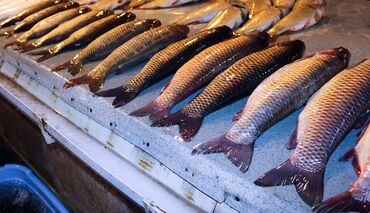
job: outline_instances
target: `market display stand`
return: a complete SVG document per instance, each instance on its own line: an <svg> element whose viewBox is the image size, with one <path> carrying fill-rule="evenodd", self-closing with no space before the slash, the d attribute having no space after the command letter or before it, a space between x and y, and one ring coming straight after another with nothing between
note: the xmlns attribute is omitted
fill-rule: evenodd
<svg viewBox="0 0 370 213"><path fill-rule="evenodd" d="M177 127L163 128L152 128L147 118L130 117L128 113L147 103L158 95L160 90L166 84L167 79L147 89L136 99L124 107L116 109L111 106L112 98L102 98L94 96L85 85L66 90L61 87L71 76L64 71L57 74L50 72L50 68L70 59L76 51L66 53L39 64L30 57L11 50L1 50L0 93L11 105L17 108L38 126L46 142L43 147L55 146L57 143L70 152L109 183L136 203L154 212L200 212L259 212L273 211L278 212L310 212L310 208L302 202L292 186L264 188L255 186L252 182L259 176L287 159L292 152L285 149L285 144L294 128L300 109L266 132L257 142L250 170L244 174L240 172L222 154L191 156L192 146L213 138L226 131L232 125L231 118L245 103L245 98L234 103L208 116L205 120L198 134L191 143L185 143L179 138ZM343 46L349 49L352 54L351 65L356 63L369 55L370 35L366 20L370 19L366 9L370 2L357 0L351 2L329 1L324 19L315 27L305 31L281 37L279 40L294 39L302 39L307 45L305 56L327 48ZM333 155L329 163L325 178L325 198L338 194L348 188L356 177L349 163L338 163L337 159L354 145L356 132L352 131L346 138ZM157 11L144 11L136 12L139 18L159 17L164 24L169 23L198 5L189 7ZM143 65L140 65L119 75L110 76L105 83L105 88L116 87L137 73ZM177 110L191 99L189 98L174 108ZM199 26L192 29L192 33L200 30ZM94 64L90 64L87 69L91 68ZM5 43L3 38L0 43Z"/></svg>

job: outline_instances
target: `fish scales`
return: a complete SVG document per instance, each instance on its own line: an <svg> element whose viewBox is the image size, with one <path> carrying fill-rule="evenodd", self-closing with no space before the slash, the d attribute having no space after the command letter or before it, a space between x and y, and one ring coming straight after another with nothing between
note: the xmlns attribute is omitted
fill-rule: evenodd
<svg viewBox="0 0 370 213"><path fill-rule="evenodd" d="M348 50L344 48L337 48L320 52L312 56L284 66L265 80L254 90L245 106L237 123L228 131L222 136L208 142L199 145L194 148L194 153L214 153L219 144L224 143L223 149L216 150L220 152L230 149L240 149L239 145L245 146L244 149L247 150L240 159L234 159L233 163L240 168L241 171L246 172L249 167L253 152L254 144L259 136L278 121L285 117L306 102L307 99L336 74L347 67L349 62L350 54Z"/></svg>
<svg viewBox="0 0 370 213"><path fill-rule="evenodd" d="M32 55L43 55L37 61L38 63L42 61L58 54L67 49L72 49L87 45L92 41L107 31L121 24L135 19L135 15L130 12L126 12L116 15L112 15L92 23L73 33L69 37L48 50L44 51L37 52L33 52Z"/></svg>
<svg viewBox="0 0 370 213"><path fill-rule="evenodd" d="M313 212L317 213L334 212L343 212L347 211L360 212L370 212L370 145L370 120L368 123L364 128L359 138L358 144L341 158L342 161L347 160L350 158L353 158L352 162L359 177L351 187L345 192L341 194L324 201L318 205L313 208Z"/></svg>
<svg viewBox="0 0 370 213"><path fill-rule="evenodd" d="M83 84L88 83L91 91L96 92L101 86L106 76L111 73L119 71L135 65L147 59L158 51L172 43L186 37L189 31L188 27L184 25L167 25L147 31L131 39L116 49L104 60L86 75L76 79L71 80L65 84L65 88L73 86L77 84Z"/></svg>
<svg viewBox="0 0 370 213"><path fill-rule="evenodd" d="M141 33L152 28L157 27L161 24L159 20L153 19L149 19L145 20L138 20L126 23L114 28L106 33L103 34L93 41L85 48L75 55L73 59L59 66L52 69L53 71L57 71L68 67L68 72L75 76L82 68L84 63L91 61L95 61L103 58L107 56L115 49L122 44L128 40Z"/></svg>
<svg viewBox="0 0 370 213"><path fill-rule="evenodd" d="M62 2L64 1L55 0L57 1L48 0L44 0L46 1L41 1L38 3L26 8L14 16L7 19L1 22L0 25L1 28L10 26L14 24L19 21L21 21L32 14L37 12L46 8Z"/></svg>
<svg viewBox="0 0 370 213"><path fill-rule="evenodd" d="M130 114L136 116L143 116L150 115L151 120L155 121L166 115L175 104L181 101L211 81L214 77L236 61L242 57L253 52L260 50L268 45L268 37L264 34L253 34L246 36L239 36L214 45L204 50L182 66L176 73L160 96L146 106Z"/></svg>
<svg viewBox="0 0 370 213"><path fill-rule="evenodd" d="M122 106L132 100L140 91L166 77L174 72L199 52L212 45L227 39L232 36L232 31L229 27L223 26L214 29L203 31L180 41L173 43L153 56L140 72L136 75L128 82L121 87L99 93L96 95L105 96L118 96L113 102L114 107Z"/></svg>
<svg viewBox="0 0 370 213"><path fill-rule="evenodd" d="M323 177L326 165L331 155L338 145L353 126L358 118L370 108L370 59L368 59L353 68L342 71L320 89L312 98L299 116L296 134L293 135L297 142L297 146L292 155L286 162L262 176L254 183L263 186L294 184L299 194L304 201L311 206L321 201L323 194Z"/></svg>
<svg viewBox="0 0 370 213"><path fill-rule="evenodd" d="M59 42L65 39L73 33L82 28L96 21L113 14L113 11L107 10L103 10L101 11L91 11L85 14L76 17L60 25L59 26L40 38L30 44L20 47L21 52L26 52L42 46L57 42Z"/></svg>

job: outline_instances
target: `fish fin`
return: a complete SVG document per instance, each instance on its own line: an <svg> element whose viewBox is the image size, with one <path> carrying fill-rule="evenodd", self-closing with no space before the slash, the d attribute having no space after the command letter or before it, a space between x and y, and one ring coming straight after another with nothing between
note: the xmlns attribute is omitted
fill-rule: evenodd
<svg viewBox="0 0 370 213"><path fill-rule="evenodd" d="M233 122L238 121L241 117L244 111L244 107L242 108L234 115L232 120Z"/></svg>
<svg viewBox="0 0 370 213"><path fill-rule="evenodd" d="M88 84L91 92L96 92L101 88L104 79L98 78L92 78L92 77L88 75L85 75L80 77L72 79L65 83L63 87L66 89L74 86L84 84Z"/></svg>
<svg viewBox="0 0 370 213"><path fill-rule="evenodd" d="M84 65L80 62L72 60L68 68L68 73L69 73L74 76L75 75L79 73L82 69L82 68Z"/></svg>
<svg viewBox="0 0 370 213"><path fill-rule="evenodd" d="M42 55L42 56L36 59L36 62L41 62L48 59L53 57L54 56L56 55L54 54L49 52Z"/></svg>
<svg viewBox="0 0 370 213"><path fill-rule="evenodd" d="M195 136L199 129L203 120L203 117L191 117L187 115L182 111L180 111L173 114L158 120L153 123L152 126L164 126L179 125L179 131L182 138L186 141L190 141Z"/></svg>
<svg viewBox="0 0 370 213"><path fill-rule="evenodd" d="M310 172L299 168L292 165L289 159L282 164L274 169L266 173L257 179L254 183L259 186L267 187L270 186L285 185L294 184L297 191L302 200L309 205L312 206L316 204L322 200L323 194L323 172L315 173Z"/></svg>
<svg viewBox="0 0 370 213"><path fill-rule="evenodd" d="M20 53L25 53L33 50L37 48L39 48L35 46L31 43L32 44L27 44L19 47L14 50L20 51Z"/></svg>
<svg viewBox="0 0 370 213"><path fill-rule="evenodd" d="M6 31L0 32L0 36L2 36L8 38L12 36L12 34L13 36L15 32L13 31L15 30L10 30Z"/></svg>
<svg viewBox="0 0 370 213"><path fill-rule="evenodd" d="M355 148L353 148L351 149L344 154L344 155L338 160L343 162L346 161L351 158L355 156Z"/></svg>
<svg viewBox="0 0 370 213"><path fill-rule="evenodd" d="M287 148L288 150L292 150L295 149L298 143L297 134L297 127L293 132L289 139L287 144Z"/></svg>
<svg viewBox="0 0 370 213"><path fill-rule="evenodd" d="M68 68L70 64L70 61L68 61L55 67L51 69L53 72L57 72L62 70Z"/></svg>
<svg viewBox="0 0 370 213"><path fill-rule="evenodd" d="M154 100L145 106L129 114L133 116L141 117L149 115L151 120L154 121L154 120L158 120L163 117L167 115L170 111L171 107L169 107L161 106L158 102Z"/></svg>
<svg viewBox="0 0 370 213"><path fill-rule="evenodd" d="M44 50L42 50L29 53L29 55L37 56L38 55L44 55L50 53L48 49Z"/></svg>
<svg viewBox="0 0 370 213"><path fill-rule="evenodd" d="M246 172L249 168L253 153L254 143L244 144L236 143L226 138L225 135L219 137L209 141L205 143L199 144L193 148L192 154L201 154L220 153L224 153L233 164L238 167L241 172Z"/></svg>
<svg viewBox="0 0 370 213"><path fill-rule="evenodd" d="M136 91L128 91L123 87L119 87L122 89L120 93L116 95L116 97L113 102L113 105L117 108L125 105L134 99L138 94L138 92Z"/></svg>
<svg viewBox="0 0 370 213"><path fill-rule="evenodd" d="M346 192L326 200L313 207L313 211L314 213L343 212L348 212L348 211L352 212L357 212L366 213L370 211L370 203L363 200L364 201L354 199L350 191L346 191Z"/></svg>
<svg viewBox="0 0 370 213"><path fill-rule="evenodd" d="M161 89L160 94L161 95L167 88L169 86L170 82L167 82L165 86Z"/></svg>

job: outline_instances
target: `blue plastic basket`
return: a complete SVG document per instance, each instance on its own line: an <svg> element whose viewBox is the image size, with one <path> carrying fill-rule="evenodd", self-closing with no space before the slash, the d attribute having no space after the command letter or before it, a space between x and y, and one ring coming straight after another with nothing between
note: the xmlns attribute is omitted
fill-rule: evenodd
<svg viewBox="0 0 370 213"><path fill-rule="evenodd" d="M35 203L40 205L41 212L54 212L67 213L69 212L64 206L57 198L49 189L45 184L44 184L33 174L31 170L23 166L11 164L12 165L5 165L4 167L0 167L0 186L3 191L10 190L14 190L19 187L23 189L19 191L25 190L25 194L35 198ZM22 197L22 193L15 198L13 202L17 202L17 199L21 199L18 197ZM5 196L4 191L2 196Z"/></svg>

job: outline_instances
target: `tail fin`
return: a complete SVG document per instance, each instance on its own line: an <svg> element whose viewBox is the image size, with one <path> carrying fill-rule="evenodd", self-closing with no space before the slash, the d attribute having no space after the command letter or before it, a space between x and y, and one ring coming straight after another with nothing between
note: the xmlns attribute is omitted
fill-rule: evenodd
<svg viewBox="0 0 370 213"><path fill-rule="evenodd" d="M18 51L20 51L20 53L25 53L33 50L37 48L38 48L38 47L31 43L29 44L28 44L21 46L15 49Z"/></svg>
<svg viewBox="0 0 370 213"><path fill-rule="evenodd" d="M323 171L317 173L313 173L294 166L292 165L290 160L288 160L279 166L258 178L254 183L259 186L267 187L270 186L285 185L294 184L297 191L302 200L311 206L321 202L323 195Z"/></svg>
<svg viewBox="0 0 370 213"><path fill-rule="evenodd" d="M351 193L349 192L351 191L347 191L339 195L324 201L313 208L313 212L318 213L326 213L333 212L331 213L340 212L347 212L351 211L365 213L370 212L370 204L369 202L357 200L353 198Z"/></svg>
<svg viewBox="0 0 370 213"><path fill-rule="evenodd" d="M3 48L6 49L7 47L14 46L15 45L20 46L26 42L21 42L17 40L14 41L10 42L4 45Z"/></svg>
<svg viewBox="0 0 370 213"><path fill-rule="evenodd" d="M68 67L68 71L72 76L73 74L73 76L77 74L81 71L83 66L84 66L82 62L74 60L72 60L69 65Z"/></svg>
<svg viewBox="0 0 370 213"><path fill-rule="evenodd" d="M350 159L350 158L354 158L352 160L352 164L355 171L358 176L360 176L361 172L361 168L360 166L358 157L356 153L356 149L354 148L351 149L342 156L339 160L340 161L346 161Z"/></svg>
<svg viewBox="0 0 370 213"><path fill-rule="evenodd" d="M226 138L224 134L221 136L205 143L199 144L193 148L192 154L199 154L220 153L224 153L233 164L238 167L241 172L246 172L249 168L253 153L254 143L246 144L240 144Z"/></svg>
<svg viewBox="0 0 370 213"><path fill-rule="evenodd" d="M47 48L46 50L42 50L29 53L29 55L37 56L40 55L44 55L49 53L50 54L49 50Z"/></svg>
<svg viewBox="0 0 370 213"><path fill-rule="evenodd" d="M55 67L51 69L53 72L57 72L62 70L68 68L70 64L70 61L68 61Z"/></svg>
<svg viewBox="0 0 370 213"><path fill-rule="evenodd" d="M9 31L4 31L0 32L0 36L2 36L8 38L13 35L14 35L15 31L14 33L14 30L7 30Z"/></svg>
<svg viewBox="0 0 370 213"><path fill-rule="evenodd" d="M130 91L126 89L127 88L121 86L116 88L96 93L97 96L106 97L116 97L113 102L112 104L117 108L123 106L128 103L136 97L138 93L137 91Z"/></svg>
<svg viewBox="0 0 370 213"><path fill-rule="evenodd" d="M72 79L65 83L63 87L66 89L74 86L84 84L88 84L91 92L95 93L96 92L102 87L104 79L100 78L92 78L92 77L88 75L83 75L85 76L80 76L82 77Z"/></svg>
<svg viewBox="0 0 370 213"><path fill-rule="evenodd" d="M191 117L182 111L173 114L169 116L156 121L151 125L154 126L164 126L179 125L180 133L181 137L186 141L190 141L197 133L202 123L203 119L203 117Z"/></svg>
<svg viewBox="0 0 370 213"><path fill-rule="evenodd" d="M154 121L158 120L161 118L165 117L170 112L171 108L171 106L165 106L159 103L155 100L154 100L147 105L129 114L133 116L141 117L149 115L151 120Z"/></svg>
<svg viewBox="0 0 370 213"><path fill-rule="evenodd" d="M43 55L37 59L36 58L36 62L41 62L48 59L53 57L54 56L56 55L51 53L47 53Z"/></svg>

